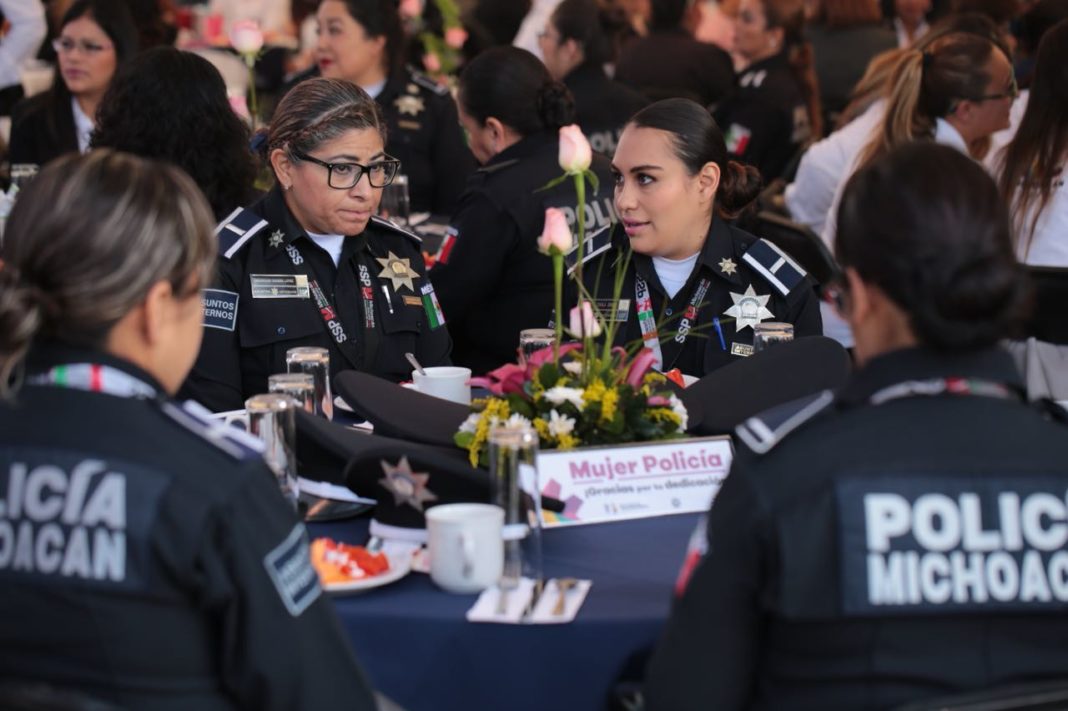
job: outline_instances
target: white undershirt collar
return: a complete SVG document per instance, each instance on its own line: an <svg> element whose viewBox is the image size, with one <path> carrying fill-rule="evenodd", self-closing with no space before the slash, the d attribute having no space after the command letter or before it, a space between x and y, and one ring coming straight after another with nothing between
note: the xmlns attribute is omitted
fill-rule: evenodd
<svg viewBox="0 0 1068 711"><path fill-rule="evenodd" d="M94 122L82 109L76 98L72 96L71 103L79 152L84 154L88 152L91 135L94 128Z"/></svg>
<svg viewBox="0 0 1068 711"><path fill-rule="evenodd" d="M316 244L330 255L336 268L339 264L345 237L343 235L331 234L320 234L307 232L308 237Z"/></svg>
<svg viewBox="0 0 1068 711"><path fill-rule="evenodd" d="M674 298L686 283L693 271L699 256L700 251L691 256L680 260L674 260L663 257L652 256L653 265L659 279L670 297Z"/></svg>

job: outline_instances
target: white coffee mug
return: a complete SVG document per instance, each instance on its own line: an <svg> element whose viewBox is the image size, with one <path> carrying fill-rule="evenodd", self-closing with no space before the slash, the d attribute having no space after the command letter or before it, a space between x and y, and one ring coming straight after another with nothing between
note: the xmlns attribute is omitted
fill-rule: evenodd
<svg viewBox="0 0 1068 711"><path fill-rule="evenodd" d="M468 382L472 374L469 368L449 366L424 368L425 375L416 371L412 373L414 389L428 395L467 405L471 403L471 390Z"/></svg>
<svg viewBox="0 0 1068 711"><path fill-rule="evenodd" d="M502 530L505 512L500 507L488 504L461 503L435 506L426 511L431 579L446 591L458 593L477 593L497 583L503 571L503 549Z"/></svg>

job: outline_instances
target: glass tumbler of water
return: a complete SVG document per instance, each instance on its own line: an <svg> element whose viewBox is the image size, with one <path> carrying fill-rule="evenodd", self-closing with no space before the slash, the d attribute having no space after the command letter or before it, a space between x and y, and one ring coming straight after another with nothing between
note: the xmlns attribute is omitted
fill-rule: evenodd
<svg viewBox="0 0 1068 711"><path fill-rule="evenodd" d="M407 175L397 174L391 183L384 188L380 204L380 211L395 222L406 227L409 225L410 209L409 181Z"/></svg>
<svg viewBox="0 0 1068 711"><path fill-rule="evenodd" d="M333 409L333 399L330 383L329 351L325 348L315 347L298 347L289 349L286 354L287 369L289 373L304 373L312 376L314 384L314 414L332 419Z"/></svg>
<svg viewBox="0 0 1068 711"><path fill-rule="evenodd" d="M759 352L778 344L794 340L794 328L792 324L780 322L763 322L754 326L753 349L754 353Z"/></svg>
<svg viewBox="0 0 1068 711"><path fill-rule="evenodd" d="M311 414L315 414L315 386L314 377L308 373L280 373L269 376L268 381L268 392L286 394L294 398L303 409Z"/></svg>
<svg viewBox="0 0 1068 711"><path fill-rule="evenodd" d="M300 405L290 396L278 392L253 396L247 400L245 404L249 420L249 432L264 442L265 448L264 458L276 477L282 495L296 508L299 489L296 467L295 445L296 441L295 420L295 411Z"/></svg>
<svg viewBox="0 0 1068 711"><path fill-rule="evenodd" d="M521 363L525 364L533 354L547 347L552 347L555 337L554 330L549 328L533 328L521 330L519 339L521 358Z"/></svg>
<svg viewBox="0 0 1068 711"><path fill-rule="evenodd" d="M499 587L503 590L516 589L522 576L533 578L539 593L542 582L541 519L541 500L536 471L536 457L538 449L538 436L531 426L514 426L510 425L493 428L488 435L492 502L504 509L504 565Z"/></svg>

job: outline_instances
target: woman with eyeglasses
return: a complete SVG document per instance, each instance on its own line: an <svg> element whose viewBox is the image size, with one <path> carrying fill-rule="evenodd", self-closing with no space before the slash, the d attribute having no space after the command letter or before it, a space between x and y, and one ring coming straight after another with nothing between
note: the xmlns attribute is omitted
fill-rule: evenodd
<svg viewBox="0 0 1068 711"><path fill-rule="evenodd" d="M261 152L272 167L277 185L251 208L237 210L218 226L219 246L218 277L205 294L204 340L198 361L183 391L215 411L239 409L249 396L267 391L267 376L286 371L285 353L293 347L314 346L329 349L331 375L352 368L397 381L409 378L411 368L403 354L412 352L424 366L448 365L451 342L422 258L419 238L375 216L384 189L398 173L401 163L385 153L385 125L379 106L358 86L343 80L316 78L300 83L280 102L269 127L261 135Z"/></svg>
<svg viewBox="0 0 1068 711"><path fill-rule="evenodd" d="M96 120L97 109L119 66L132 57L137 49L137 31L126 3L121 0L77 0L64 15L59 36L53 43L58 59L58 69L50 90L21 102L13 109L9 159L12 164L44 164L65 152L87 152Z"/></svg>
<svg viewBox="0 0 1068 711"><path fill-rule="evenodd" d="M1068 427L1063 409L1027 404L1020 375L1000 344L1021 320L1028 299L1026 280L1013 255L1008 216L993 181L976 162L947 146L915 142L891 149L851 178L841 204L836 255L844 271L836 305L854 328L858 370L839 391L820 393L749 419L735 431L738 448L730 473L710 509L695 559L648 670L645 697L649 709L821 709L958 708L958 703L935 698L974 693L976 706L1005 686L1061 681L1068 663L1067 505Z"/></svg>

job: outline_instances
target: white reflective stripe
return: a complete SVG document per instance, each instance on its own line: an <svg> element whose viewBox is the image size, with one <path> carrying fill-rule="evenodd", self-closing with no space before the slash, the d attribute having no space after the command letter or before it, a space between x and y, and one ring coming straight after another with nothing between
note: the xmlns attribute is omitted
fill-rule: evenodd
<svg viewBox="0 0 1068 711"><path fill-rule="evenodd" d="M782 267L785 262L785 259L780 257L781 258L772 265L771 270L773 273L778 271Z"/></svg>
<svg viewBox="0 0 1068 711"><path fill-rule="evenodd" d="M269 224L264 220L262 220L250 229L227 250L223 256L228 259L232 257L240 247Z"/></svg>
<svg viewBox="0 0 1068 711"><path fill-rule="evenodd" d="M741 258L755 270L761 274L770 283L784 296L789 294L790 290L770 271L766 268L757 260L748 253Z"/></svg>
<svg viewBox="0 0 1068 711"><path fill-rule="evenodd" d="M803 276L807 275L806 270L799 265L794 259L776 245L766 240L760 240L763 242L780 256L782 260L789 264ZM777 262L772 271L776 271L780 268L781 263Z"/></svg>
<svg viewBox="0 0 1068 711"><path fill-rule="evenodd" d="M612 245L611 239L598 249L583 253L582 265L594 257L608 250ZM593 242L594 238L598 236L607 227L597 231L585 239L583 248ZM578 261L573 265L569 266L567 272L569 276L574 272L578 265ZM574 253L577 249L576 245L568 254Z"/></svg>
<svg viewBox="0 0 1068 711"><path fill-rule="evenodd" d="M242 210L244 208L238 207L216 226L214 233L217 236L221 231L225 227L229 225L230 221L236 217Z"/></svg>

